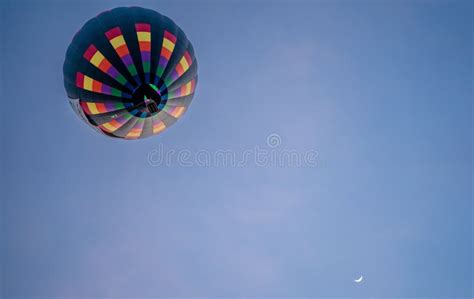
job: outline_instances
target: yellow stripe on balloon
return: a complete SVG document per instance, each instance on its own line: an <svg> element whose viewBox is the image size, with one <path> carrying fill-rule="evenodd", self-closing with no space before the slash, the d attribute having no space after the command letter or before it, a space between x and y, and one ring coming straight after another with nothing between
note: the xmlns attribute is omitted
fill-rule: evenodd
<svg viewBox="0 0 474 299"><path fill-rule="evenodd" d="M93 79L91 77L85 76L84 77L84 81L83 85L85 90L92 91L93 89Z"/></svg>
<svg viewBox="0 0 474 299"><path fill-rule="evenodd" d="M105 123L100 126L104 128L109 132L115 132L113 131L117 130L117 128L113 126L109 123Z"/></svg>
<svg viewBox="0 0 474 299"><path fill-rule="evenodd" d="M120 47L120 46L125 44L125 39L124 41L123 35L120 35L116 37L111 40L110 41L110 42L114 48L116 48Z"/></svg>
<svg viewBox="0 0 474 299"><path fill-rule="evenodd" d="M180 63L183 69L183 73L186 72L186 71L189 67L189 65L185 58L186 57L182 57L182 60L181 58Z"/></svg>
<svg viewBox="0 0 474 299"><path fill-rule="evenodd" d="M87 102L87 104L89 111L93 114L99 114L100 112L98 110L96 105L94 104L96 103Z"/></svg>
<svg viewBox="0 0 474 299"><path fill-rule="evenodd" d="M165 124L162 122L158 123L153 125L153 133L156 134L162 131L166 128Z"/></svg>
<svg viewBox="0 0 474 299"><path fill-rule="evenodd" d="M90 61L93 65L98 67L104 58L105 58L100 51L96 51L96 52L93 56Z"/></svg>
<svg viewBox="0 0 474 299"><path fill-rule="evenodd" d="M150 32L140 31L138 33L137 31L137 36L139 41L151 41L151 34Z"/></svg>
<svg viewBox="0 0 474 299"><path fill-rule="evenodd" d="M171 52L174 50L175 44L168 39L166 38L164 38L163 41L163 47L167 49Z"/></svg>

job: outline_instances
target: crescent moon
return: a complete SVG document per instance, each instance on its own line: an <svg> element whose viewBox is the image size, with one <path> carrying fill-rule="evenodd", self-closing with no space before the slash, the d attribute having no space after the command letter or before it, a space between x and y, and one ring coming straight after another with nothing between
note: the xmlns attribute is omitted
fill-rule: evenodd
<svg viewBox="0 0 474 299"><path fill-rule="evenodd" d="M362 282L363 278L363 276L360 276L360 278L354 280L354 282L358 283Z"/></svg>

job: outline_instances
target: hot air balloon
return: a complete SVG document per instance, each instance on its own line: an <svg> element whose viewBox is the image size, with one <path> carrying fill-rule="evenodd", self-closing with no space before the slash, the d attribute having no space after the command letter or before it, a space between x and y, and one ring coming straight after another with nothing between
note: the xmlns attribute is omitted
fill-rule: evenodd
<svg viewBox="0 0 474 299"><path fill-rule="evenodd" d="M104 12L88 21L74 37L67 51L63 68L64 84L71 106L78 116L98 132L111 137L130 139L144 138L161 133L179 119L188 109L195 91L197 80L197 64L193 48L183 31L170 19L153 10L136 7L121 7Z"/></svg>

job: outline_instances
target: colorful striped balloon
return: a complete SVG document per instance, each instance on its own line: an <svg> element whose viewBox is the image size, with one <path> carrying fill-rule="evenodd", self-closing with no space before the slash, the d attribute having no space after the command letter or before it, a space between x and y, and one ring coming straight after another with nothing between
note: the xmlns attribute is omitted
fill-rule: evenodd
<svg viewBox="0 0 474 299"><path fill-rule="evenodd" d="M182 30L170 19L152 10L136 7L126 8L122 7L107 11L88 21L75 36L67 51L63 69L65 86L69 101L74 110L83 120L97 131L108 136L127 139L138 139L162 133L187 111L194 95L197 82L197 65L193 47Z"/></svg>

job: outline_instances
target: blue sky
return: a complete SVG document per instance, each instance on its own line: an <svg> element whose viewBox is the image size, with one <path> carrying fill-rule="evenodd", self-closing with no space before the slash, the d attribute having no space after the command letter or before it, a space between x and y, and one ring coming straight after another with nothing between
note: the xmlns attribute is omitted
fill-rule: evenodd
<svg viewBox="0 0 474 299"><path fill-rule="evenodd" d="M2 1L1 10L2 183L0 253L2 298L280 297L330 298L472 298L473 273L472 241L472 3L452 1L371 1L257 2L140 2L126 1L52 2ZM119 141L96 134L77 118L69 106L63 85L62 66L66 50L73 36L88 19L111 7L133 5L151 8L172 18L185 32L193 44L199 64L199 82L193 103L186 116L159 137L136 141ZM317 167L259 167L250 164L243 167L208 167L150 166L146 156L161 145L167 149L211 150L228 149L236 152L264 145L268 134L280 134L283 148L299 150L318 150ZM353 280L363 274L364 283L354 284Z"/></svg>

